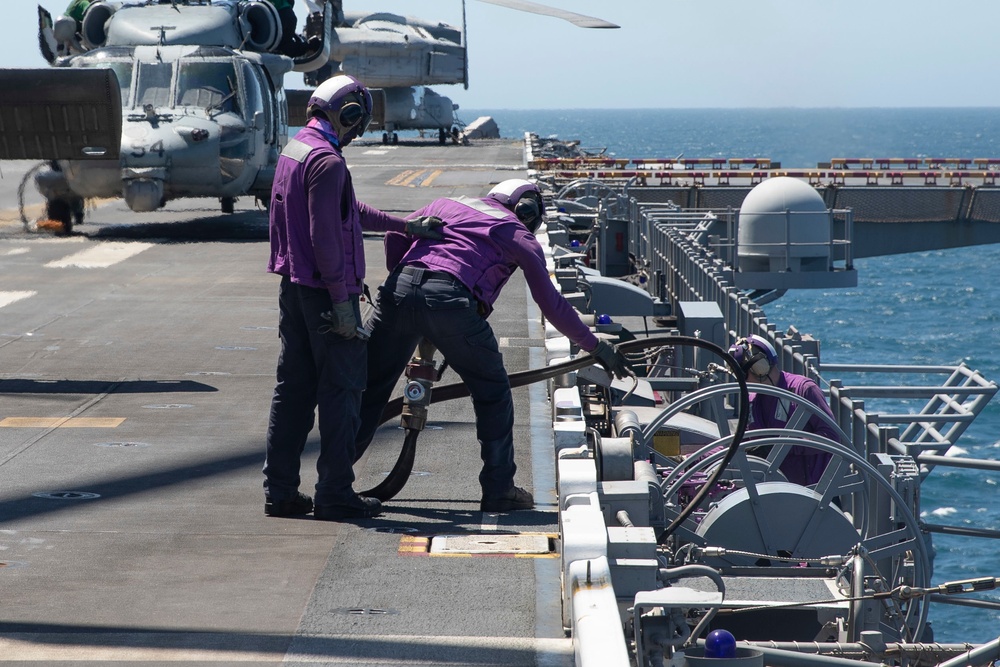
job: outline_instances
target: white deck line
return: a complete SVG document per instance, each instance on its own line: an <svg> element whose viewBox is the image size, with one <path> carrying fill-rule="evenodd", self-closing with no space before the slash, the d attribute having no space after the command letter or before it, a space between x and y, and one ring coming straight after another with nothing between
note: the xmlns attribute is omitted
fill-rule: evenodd
<svg viewBox="0 0 1000 667"><path fill-rule="evenodd" d="M138 254L154 245L147 243L106 242L70 255L59 260L55 260L44 265L48 268L66 268L70 267L85 268L106 268Z"/></svg>

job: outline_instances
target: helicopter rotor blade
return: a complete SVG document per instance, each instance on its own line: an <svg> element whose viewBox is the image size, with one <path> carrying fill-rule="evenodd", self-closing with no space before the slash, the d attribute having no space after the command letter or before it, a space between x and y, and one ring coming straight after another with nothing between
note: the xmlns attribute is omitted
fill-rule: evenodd
<svg viewBox="0 0 1000 667"><path fill-rule="evenodd" d="M620 26L601 19L580 14L524 0L481 0L479 1L516 10L559 18L567 21L579 27L588 28L620 28Z"/></svg>

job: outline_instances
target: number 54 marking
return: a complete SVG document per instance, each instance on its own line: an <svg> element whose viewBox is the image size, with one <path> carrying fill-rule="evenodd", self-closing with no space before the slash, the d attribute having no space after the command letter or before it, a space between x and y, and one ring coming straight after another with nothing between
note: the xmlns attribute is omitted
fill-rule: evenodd
<svg viewBox="0 0 1000 667"><path fill-rule="evenodd" d="M158 157L163 158L165 151L163 141L161 140L155 143L147 149L144 145L133 145L132 147L131 156L137 158L143 158L147 153L155 153Z"/></svg>

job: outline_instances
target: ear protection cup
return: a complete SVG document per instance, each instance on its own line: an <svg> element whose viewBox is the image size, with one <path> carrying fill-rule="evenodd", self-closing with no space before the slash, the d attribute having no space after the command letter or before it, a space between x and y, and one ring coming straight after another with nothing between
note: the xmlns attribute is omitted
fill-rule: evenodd
<svg viewBox="0 0 1000 667"><path fill-rule="evenodd" d="M752 374L759 377L768 376L776 357L776 355L768 342L755 335L752 339L740 338L732 348L740 354L736 357L742 361L740 365L745 374Z"/></svg>
<svg viewBox="0 0 1000 667"><path fill-rule="evenodd" d="M765 354L751 347L752 353L743 365L744 373L748 372L760 377L765 376L770 372L771 366Z"/></svg>
<svg viewBox="0 0 1000 667"><path fill-rule="evenodd" d="M516 217L534 234L541 222L541 212L538 203L533 197L525 196L520 199L515 206L513 211Z"/></svg>
<svg viewBox="0 0 1000 667"><path fill-rule="evenodd" d="M340 110L338 119L341 126L346 129L351 128L361 120L364 114L364 110L360 104L352 101L344 104Z"/></svg>

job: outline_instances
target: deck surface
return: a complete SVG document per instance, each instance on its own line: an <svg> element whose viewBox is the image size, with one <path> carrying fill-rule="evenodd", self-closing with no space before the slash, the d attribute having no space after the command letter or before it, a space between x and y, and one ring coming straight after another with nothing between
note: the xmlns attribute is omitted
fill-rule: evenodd
<svg viewBox="0 0 1000 667"><path fill-rule="evenodd" d="M535 491L537 510L497 516L478 512L480 460L469 399L434 405L419 441L415 469L407 486L377 519L345 523L264 517L261 471L265 431L277 356L277 277L264 272L268 251L266 214L247 197L238 202L236 214L222 215L215 200L182 200L152 214L132 214L121 201L100 204L68 238L24 231L16 216L16 188L29 163L7 163L0 179L0 529L0 661L148 664L158 662L335 665L571 665L572 649L561 628L558 557L429 556L425 545L436 535L555 533L557 519L544 390L540 387L515 390L517 483ZM509 140L463 146L428 143L353 145L346 150L359 198L387 211L405 214L439 196L483 196L496 181L524 175L523 144ZM511 372L544 365L541 327L522 280L515 277L505 290L491 321ZM396 422L388 423L356 468L359 489L373 487L391 469L404 437ZM371 287L386 275L378 237L365 241ZM304 491L312 492L318 438L314 430L303 463Z"/></svg>

